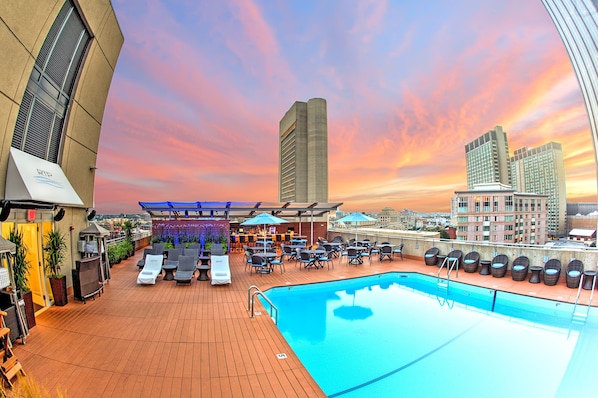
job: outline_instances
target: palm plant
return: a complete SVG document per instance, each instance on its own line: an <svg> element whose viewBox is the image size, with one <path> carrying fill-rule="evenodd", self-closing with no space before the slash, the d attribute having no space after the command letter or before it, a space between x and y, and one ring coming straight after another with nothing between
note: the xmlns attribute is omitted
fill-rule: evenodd
<svg viewBox="0 0 598 398"><path fill-rule="evenodd" d="M48 276L52 278L58 278L62 277L60 270L62 264L65 259L67 247L65 237L58 231L49 231L46 236L46 243L43 249L45 253L45 270Z"/></svg>
<svg viewBox="0 0 598 398"><path fill-rule="evenodd" d="M16 245L16 252L14 258L13 271L15 283L15 289L22 293L26 293L29 291L28 278L28 272L31 265L27 259L27 248L23 241L23 233L15 228L9 232L9 240Z"/></svg>

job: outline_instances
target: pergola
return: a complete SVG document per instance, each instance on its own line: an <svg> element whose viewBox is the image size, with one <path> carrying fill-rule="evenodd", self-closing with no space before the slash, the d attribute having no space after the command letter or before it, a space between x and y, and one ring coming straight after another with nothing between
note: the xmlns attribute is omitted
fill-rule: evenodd
<svg viewBox="0 0 598 398"><path fill-rule="evenodd" d="M235 202L231 201L225 202L174 202L167 201L163 202L138 202L142 210L147 212L155 220L183 220L188 219L192 220L213 219L229 220L240 223L263 212L266 212L284 219L297 219L301 221L302 217L309 217L312 224L312 234L311 239L313 243L313 219L324 215L332 211L336 211L344 203L311 202L307 203L297 202Z"/></svg>

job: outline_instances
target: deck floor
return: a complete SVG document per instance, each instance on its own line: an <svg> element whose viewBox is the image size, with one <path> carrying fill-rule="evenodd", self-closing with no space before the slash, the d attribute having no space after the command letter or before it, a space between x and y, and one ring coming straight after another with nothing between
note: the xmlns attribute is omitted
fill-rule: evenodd
<svg viewBox="0 0 598 398"><path fill-rule="evenodd" d="M84 304L69 297L69 303L63 307L52 307L36 317L37 325L30 332L25 345L16 342L14 351L28 374L50 392L61 391L68 397L173 397L185 396L206 397L312 397L325 396L294 354L270 318L265 315L249 318L247 310L247 290L250 285L257 285L263 290L274 286L299 284L355 277L391 271L409 271L435 275L439 268L426 266L421 258L379 262L376 258L357 267L334 260L334 269L303 270L293 262L286 263L286 273L256 274L245 272L244 255L236 253L230 256L233 284L213 287L210 282L194 280L187 286L158 278L156 285L139 286L135 283L138 272L136 264L142 253L138 250L137 255L112 267L112 278L101 296ZM564 301L574 300L578 290L565 287L563 275L557 286L512 281L509 274L504 278L468 274L460 270L458 281L511 292ZM286 353L286 359L278 359L278 353ZM581 296L587 301L589 291Z"/></svg>

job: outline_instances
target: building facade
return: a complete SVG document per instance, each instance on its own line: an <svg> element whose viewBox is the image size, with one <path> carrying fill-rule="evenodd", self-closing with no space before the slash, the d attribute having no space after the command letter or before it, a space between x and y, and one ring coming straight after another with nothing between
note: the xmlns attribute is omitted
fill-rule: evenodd
<svg viewBox="0 0 598 398"><path fill-rule="evenodd" d="M304 102L296 101L280 121L279 130L279 202L328 202L328 152L327 107L326 100L319 98L314 98Z"/></svg>
<svg viewBox="0 0 598 398"><path fill-rule="evenodd" d="M456 239L464 241L483 242L518 243L533 245L543 245L547 238L547 195L519 193L507 185L499 184L481 184L475 186L473 190L456 191L453 202L453 216L456 221Z"/></svg>
<svg viewBox="0 0 598 398"><path fill-rule="evenodd" d="M535 148L529 148L525 147L515 150L511 162L512 188L519 192L542 194L548 196L547 208L548 212L548 235L553 238L566 236L566 211L567 213L565 170L561 143L550 142Z"/></svg>
<svg viewBox="0 0 598 398"><path fill-rule="evenodd" d="M108 91L124 39L111 3L107 1L85 0L24 0L2 2L0 6L0 53L4 55L0 65L0 203L1 208L0 221L2 236L8 237L10 230L19 230L28 249L27 258L30 264L44 265L43 247L45 234L54 229L66 236L67 254L61 272L67 276L67 285L72 286L71 269L79 255L76 245L79 238L79 232L88 226L88 217L92 214L94 190L94 177L100 132ZM29 283L35 303L40 309L51 305L51 293L42 267L33 266L30 270Z"/></svg>
<svg viewBox="0 0 598 398"><path fill-rule="evenodd" d="M506 133L501 126L496 126L494 129L487 132L469 143L465 145L467 180L467 188L472 190L475 185L480 184L499 183L507 185L511 185L511 177L510 158L507 137Z"/></svg>

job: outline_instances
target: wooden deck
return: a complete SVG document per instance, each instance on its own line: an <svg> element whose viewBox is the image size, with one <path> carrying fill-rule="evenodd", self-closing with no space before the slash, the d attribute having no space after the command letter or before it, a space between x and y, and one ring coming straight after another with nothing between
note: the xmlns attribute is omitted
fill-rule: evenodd
<svg viewBox="0 0 598 398"><path fill-rule="evenodd" d="M422 259L410 259L380 262L375 258L361 266L349 266L334 260L335 269L302 270L292 262L286 264L286 272L262 275L246 273L243 254L230 255L233 285L213 286L208 282L194 280L190 286L176 285L174 281L164 281L159 277L156 285L139 286L135 283L138 272L136 264L141 255L141 250L135 256L113 267L111 280L102 296L85 304L70 298L66 307L52 307L37 317L37 326L32 329L25 345L15 344L14 350L28 375L51 392L61 389L68 397L174 397L184 396L209 397L312 397L325 396L294 354L270 318L264 315L250 319L247 310L247 288L254 284L264 290L270 287L355 277L391 271L410 271L436 275L437 267L425 266ZM502 279L466 273L460 270L459 281L507 291L565 301L574 300L577 290L566 288L563 275L558 286L512 281L509 274ZM278 353L286 353L287 359L277 359ZM588 291L582 297L589 297Z"/></svg>

